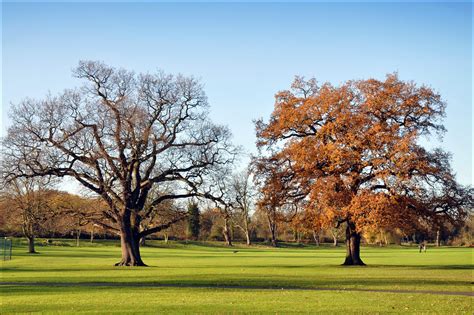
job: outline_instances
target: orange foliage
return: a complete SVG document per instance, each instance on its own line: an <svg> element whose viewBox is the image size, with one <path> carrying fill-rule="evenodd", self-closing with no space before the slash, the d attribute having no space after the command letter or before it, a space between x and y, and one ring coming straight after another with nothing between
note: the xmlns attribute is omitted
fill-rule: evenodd
<svg viewBox="0 0 474 315"><path fill-rule="evenodd" d="M313 79L307 81L297 76L291 89L276 94L275 108L268 123L256 121L257 144L262 152L269 156L259 160L261 164L272 163L280 167L271 179L266 179L260 205L268 205L275 201L282 203L288 202L290 196L299 196L298 202L307 213L306 218L314 227L346 222L353 224L359 232L365 229L388 229L401 228L407 231L413 228L419 220L431 220L442 217L454 221L462 219L465 213L466 204L472 204L472 189L458 186L449 168L449 154L439 150L428 151L419 145L419 139L432 133L440 135L445 131L440 119L444 116L445 104L438 93L427 87L401 81L396 74L390 74L382 81L372 79L347 82L338 87L325 83L320 85ZM265 166L260 166L256 173L264 174Z"/></svg>

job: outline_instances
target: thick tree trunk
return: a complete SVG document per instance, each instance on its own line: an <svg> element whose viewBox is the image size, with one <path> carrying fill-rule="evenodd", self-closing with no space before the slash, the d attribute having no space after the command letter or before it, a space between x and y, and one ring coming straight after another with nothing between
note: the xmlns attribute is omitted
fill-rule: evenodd
<svg viewBox="0 0 474 315"><path fill-rule="evenodd" d="M355 230L355 224L348 222L346 229L346 258L343 265L365 265L360 257L360 243L361 237L359 233Z"/></svg>
<svg viewBox="0 0 474 315"><path fill-rule="evenodd" d="M28 237L27 235L28 245L28 253L34 254L38 253L35 250L34 236Z"/></svg>
<svg viewBox="0 0 474 315"><path fill-rule="evenodd" d="M231 237L229 224L228 222L228 218L225 218L224 221L224 226L223 233L225 241L228 246L233 246Z"/></svg>
<svg viewBox="0 0 474 315"><path fill-rule="evenodd" d="M129 221L125 218L121 225L121 245L122 257L121 261L115 264L117 266L146 266L141 258L140 251L139 247L140 237L138 233L138 229L133 229L131 226Z"/></svg>

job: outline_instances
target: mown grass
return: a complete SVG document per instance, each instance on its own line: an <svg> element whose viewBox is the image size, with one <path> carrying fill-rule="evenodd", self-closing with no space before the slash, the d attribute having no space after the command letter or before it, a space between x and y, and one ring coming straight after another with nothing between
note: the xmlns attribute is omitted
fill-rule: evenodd
<svg viewBox="0 0 474 315"><path fill-rule="evenodd" d="M77 283L81 285L65 287L1 285L2 313L21 312L59 312L63 313L94 312L194 313L199 312L225 313L230 312L265 313L316 312L339 313L382 312L411 313L473 313L473 297L467 296L424 294L415 291L458 292L472 292L473 250L468 248L429 248L427 253L419 253L415 247L363 248L363 257L368 266L362 267L340 267L344 254L344 248L287 247L274 249L262 246L227 248L215 243L196 243L190 244L153 242L142 250L144 260L150 267L133 268L125 267L114 267L113 263L119 260L120 250L116 242L104 242L87 247L85 241L81 247L65 246L38 247L39 255L28 255L23 245L14 247L13 260L2 263L1 282ZM343 291L347 289L408 290L414 292L406 293ZM136 287L124 285L128 284L145 283L151 285L178 285L183 287ZM287 290L290 288L317 288L340 289L340 291L319 291ZM218 286L236 286L231 289ZM95 283L92 288L86 283Z"/></svg>

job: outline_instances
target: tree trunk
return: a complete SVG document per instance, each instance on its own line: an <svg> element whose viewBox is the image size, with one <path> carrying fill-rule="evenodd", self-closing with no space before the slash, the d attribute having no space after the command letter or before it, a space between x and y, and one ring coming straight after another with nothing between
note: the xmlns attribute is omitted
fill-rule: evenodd
<svg viewBox="0 0 474 315"><path fill-rule="evenodd" d="M245 229L244 233L246 237L246 245L249 246L251 245L250 230L249 225L249 221L248 217L245 217Z"/></svg>
<svg viewBox="0 0 474 315"><path fill-rule="evenodd" d="M361 238L360 233L357 232L355 228L355 224L348 221L346 229L346 258L343 265L365 265L360 257L360 242Z"/></svg>
<svg viewBox="0 0 474 315"><path fill-rule="evenodd" d="M267 215L268 222L268 226L270 231L270 235L271 239L270 239L272 247L277 247L277 239L276 234L277 234L276 230L277 228L274 214L273 217L271 215Z"/></svg>
<svg viewBox="0 0 474 315"><path fill-rule="evenodd" d="M80 239L81 231L79 228L76 232L76 246L79 247L80 245Z"/></svg>
<svg viewBox="0 0 474 315"><path fill-rule="evenodd" d="M121 245L122 257L121 261L115 264L117 266L146 266L141 258L139 246L140 238L138 231L138 229L133 229L128 218L124 217L121 226Z"/></svg>
<svg viewBox="0 0 474 315"><path fill-rule="evenodd" d="M273 247L277 247L277 243L276 230L276 225L272 223L270 223L271 240L271 243Z"/></svg>
<svg viewBox="0 0 474 315"><path fill-rule="evenodd" d="M230 231L228 220L228 218L224 218L224 226L223 233L225 241L228 246L233 246L232 243Z"/></svg>
<svg viewBox="0 0 474 315"><path fill-rule="evenodd" d="M33 254L38 253L35 250L34 236L28 237L27 235L28 245L28 253Z"/></svg>
<svg viewBox="0 0 474 315"><path fill-rule="evenodd" d="M245 233L246 239L246 245L249 246L251 245L250 233L251 232L247 230Z"/></svg>
<svg viewBox="0 0 474 315"><path fill-rule="evenodd" d="M436 235L436 245L438 248L441 244L440 239L440 231L438 228Z"/></svg>
<svg viewBox="0 0 474 315"><path fill-rule="evenodd" d="M317 231L313 230L312 233L313 231L313 236L316 246L320 246L320 244L319 233Z"/></svg>
<svg viewBox="0 0 474 315"><path fill-rule="evenodd" d="M334 234L332 234L333 238L333 246L336 247L338 246L338 240L336 235Z"/></svg>

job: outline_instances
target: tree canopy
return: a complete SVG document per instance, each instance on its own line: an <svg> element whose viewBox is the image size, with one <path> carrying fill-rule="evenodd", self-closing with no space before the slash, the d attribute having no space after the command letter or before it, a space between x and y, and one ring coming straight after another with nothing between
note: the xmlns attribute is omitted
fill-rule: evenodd
<svg viewBox="0 0 474 315"><path fill-rule="evenodd" d="M142 237L158 231L183 218L185 214L180 212L169 222L140 231L140 223L146 213L144 209L146 202L148 209L168 200L176 200L192 197L205 197L209 195L211 183L205 179L221 168L225 168L233 161L236 151L230 142L231 133L228 128L212 123L208 117L208 103L201 84L193 77L175 76L161 72L136 74L127 70L114 68L96 61L81 61L74 71L75 77L84 80L85 84L79 88L66 90L57 96L50 95L40 100L26 99L13 107L11 114L12 124L3 143L4 177L9 178L43 176L70 177L102 198L108 205L102 225L120 232L122 236L122 260L119 265L144 265L140 257L138 241ZM159 186L162 194L149 201L149 193L154 186Z"/></svg>
<svg viewBox="0 0 474 315"><path fill-rule="evenodd" d="M286 184L278 179L267 182L262 190L268 199L280 189L283 196L287 190L300 195L300 203L306 211L318 212L318 220L327 225L346 223L347 249L346 264L364 264L359 256L360 233L364 228L384 227L408 229L421 222L432 222L438 220L461 221L466 214L466 208L473 205L471 188L463 187L457 183L449 164L450 155L440 149L428 150L420 145L420 138L433 134L440 135L445 131L442 122L446 105L441 96L427 86L418 86L414 83L401 81L396 74L389 74L383 82L375 79L349 81L337 87L327 83L319 85L315 79L305 80L300 77L296 78L290 89L276 94L275 108L268 122L261 120L256 122L258 146L280 170L274 174L285 174Z"/></svg>

